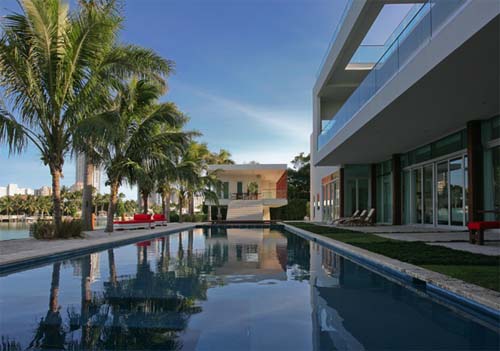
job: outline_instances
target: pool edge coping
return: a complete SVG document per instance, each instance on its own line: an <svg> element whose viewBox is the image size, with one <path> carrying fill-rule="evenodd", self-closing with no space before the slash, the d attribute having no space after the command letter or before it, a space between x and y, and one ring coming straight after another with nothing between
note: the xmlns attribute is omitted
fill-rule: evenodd
<svg viewBox="0 0 500 351"><path fill-rule="evenodd" d="M389 274L403 281L411 282L416 280L425 282L428 291L443 296L451 301L482 313L500 320L500 293L436 272L363 249L317 234L296 227L290 224L284 222L280 222L286 231L331 248L338 252L342 255L357 262L368 265L378 271Z"/></svg>
<svg viewBox="0 0 500 351"><path fill-rule="evenodd" d="M98 242L80 247L67 248L60 250L48 255L46 253L36 254L18 259L9 260L5 262L0 262L0 276L12 273L29 268L32 266L37 266L52 262L56 260L62 260L71 258L77 256L83 255L112 247L121 246L155 238L160 236L172 234L196 228L200 223L193 222L176 228L168 228L168 226L164 228L166 230L158 231L153 233L147 232L132 237L122 238L117 237L116 240L103 240L108 238L103 238L95 239L103 242Z"/></svg>

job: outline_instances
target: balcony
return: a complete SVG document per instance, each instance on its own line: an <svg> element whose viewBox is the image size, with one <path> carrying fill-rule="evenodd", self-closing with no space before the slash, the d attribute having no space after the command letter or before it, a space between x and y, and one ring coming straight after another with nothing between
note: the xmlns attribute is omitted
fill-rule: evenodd
<svg viewBox="0 0 500 351"><path fill-rule="evenodd" d="M281 189L275 188L277 189L263 189L256 193L243 192L241 193L230 193L230 200L253 200L276 199L287 199L287 189Z"/></svg>
<svg viewBox="0 0 500 351"><path fill-rule="evenodd" d="M410 17L404 28L387 48L380 58L373 66L370 72L318 135L317 146L319 151L340 132L340 131L371 99L389 81L412 59L419 50L430 42L433 36L462 5L471 0L452 0L448 1L428 0Z"/></svg>

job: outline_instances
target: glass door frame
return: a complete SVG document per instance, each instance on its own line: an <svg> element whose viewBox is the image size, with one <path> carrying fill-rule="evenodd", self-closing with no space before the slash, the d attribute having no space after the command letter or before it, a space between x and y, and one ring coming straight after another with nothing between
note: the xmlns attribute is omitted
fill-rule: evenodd
<svg viewBox="0 0 500 351"><path fill-rule="evenodd" d="M462 226L466 226L466 210L467 206L466 189L466 180L468 175L465 175L465 172L468 168L465 163L467 156L467 150L462 150L437 158L429 160L403 168L402 172L408 171L410 178L410 187L409 191L410 201L409 200L410 208L409 207L410 215L410 224L413 225L430 226L434 227L441 226L457 226L455 225L451 225L451 207L450 174L450 161L461 158L462 162L462 172L464 172L462 189L463 207L463 216ZM437 203L437 164L447 162L447 183L448 205L448 224L438 224ZM432 165L432 203L433 217L433 224L425 223L424 186L424 180L423 176L425 167ZM413 171L418 170L420 173L421 212L421 222L419 223L415 221L414 210L416 203L413 190L414 184L414 176ZM401 206L405 206L403 202Z"/></svg>

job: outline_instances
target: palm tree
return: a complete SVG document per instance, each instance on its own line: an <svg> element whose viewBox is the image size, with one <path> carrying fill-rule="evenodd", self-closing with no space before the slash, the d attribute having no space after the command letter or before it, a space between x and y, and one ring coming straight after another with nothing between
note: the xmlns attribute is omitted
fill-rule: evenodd
<svg viewBox="0 0 500 351"><path fill-rule="evenodd" d="M144 214L147 214L149 206L148 201L150 195L154 192L155 188L155 180L153 177L153 172L146 167L142 167L137 169L133 176L138 187L140 195L142 199L142 209Z"/></svg>
<svg viewBox="0 0 500 351"><path fill-rule="evenodd" d="M218 203L218 198L215 190L220 189L220 183L216 178L214 174L208 171L208 167L209 161L212 155L208 149L207 145L203 143L199 143L192 141L182 154L178 162L179 167L183 166L183 171L178 173L178 189L177 189L179 200L179 219L182 223L182 211L185 201L189 202L188 207L190 216L194 214L194 196L199 195Z"/></svg>
<svg viewBox="0 0 500 351"><path fill-rule="evenodd" d="M104 168L108 178L107 183L110 187L110 201L108 212L106 231L112 232L118 192L120 185L126 180L130 183L136 182L138 176L154 169L159 164L166 161L176 149L187 143L190 134L178 130L184 123L185 117L179 113L175 105L168 103L157 104L156 102L165 89L152 81L132 79L117 86L117 93L110 105L110 109L100 114L88 118L81 124L79 133L90 141Z"/></svg>
<svg viewBox="0 0 500 351"><path fill-rule="evenodd" d="M0 211L1 213L5 213L8 217L8 221L10 221L10 216L14 211L14 207L12 199L10 196L5 196L1 198L0 199Z"/></svg>
<svg viewBox="0 0 500 351"><path fill-rule="evenodd" d="M60 0L20 0L23 13L6 15L2 23L3 32L0 41L0 88L7 104L0 105L0 141L9 145L9 152L23 152L29 143L37 148L45 165L49 167L52 179L54 223L58 228L62 219L60 181L65 157L75 145L73 139L76 127L79 121L94 111L109 90L109 84L115 76L134 71L135 63L143 67L150 65L149 70L156 72L158 76L170 71L171 63L156 56L150 51L131 46L116 46L116 37L122 21L115 0L81 1L78 10L71 13L67 4Z"/></svg>
<svg viewBox="0 0 500 351"><path fill-rule="evenodd" d="M33 195L28 195L25 200L24 207L25 210L27 214L31 216L35 214L36 213L38 209L38 205L36 197Z"/></svg>
<svg viewBox="0 0 500 351"><path fill-rule="evenodd" d="M232 164L236 163L231 159L231 153L228 151L224 149L220 149L218 153L211 153L211 154L208 159L209 164L216 164L220 165L227 164Z"/></svg>
<svg viewBox="0 0 500 351"><path fill-rule="evenodd" d="M36 200L37 208L41 218L44 218L45 214L49 214L51 210L52 206L52 203L49 196L38 196Z"/></svg>

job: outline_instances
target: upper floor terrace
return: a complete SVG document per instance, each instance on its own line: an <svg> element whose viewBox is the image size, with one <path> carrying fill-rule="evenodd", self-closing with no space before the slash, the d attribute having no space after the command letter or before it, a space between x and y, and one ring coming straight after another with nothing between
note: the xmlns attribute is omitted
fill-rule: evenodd
<svg viewBox="0 0 500 351"><path fill-rule="evenodd" d="M237 164L235 165L210 165L208 170L216 173L217 178L221 183L221 187L219 195L219 205L227 205L232 200L263 200L263 204L273 207L287 204L287 164Z"/></svg>
<svg viewBox="0 0 500 351"><path fill-rule="evenodd" d="M319 73L314 89L314 116L311 146L314 165L330 165L381 161L390 157L391 153L405 151L460 128L469 118L489 118L498 111L498 79L490 79L498 76L498 15L500 11L500 3L496 1L448 0L404 1L386 0L348 0L341 19ZM374 43L369 40L378 32L381 42ZM404 129L410 129L413 133L400 133ZM432 124L433 128L425 128L426 124ZM383 15L392 11L392 17ZM446 112L440 106L447 106Z"/></svg>

